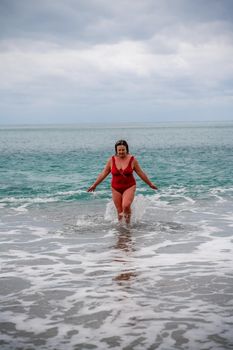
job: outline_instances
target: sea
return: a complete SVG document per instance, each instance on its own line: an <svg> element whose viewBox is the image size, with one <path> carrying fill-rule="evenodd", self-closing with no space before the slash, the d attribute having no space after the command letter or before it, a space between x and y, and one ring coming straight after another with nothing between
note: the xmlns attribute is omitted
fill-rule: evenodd
<svg viewBox="0 0 233 350"><path fill-rule="evenodd" d="M0 350L79 350L83 349L164 350L218 350L233 349L233 122L192 122L184 123L43 125L0 126ZM121 138L127 140L131 154L135 156L143 170L158 187L158 191L153 190L136 175L137 189L132 209L132 220L130 224L118 223L115 209L111 199L110 175L91 193L86 192L114 152L114 143Z"/></svg>

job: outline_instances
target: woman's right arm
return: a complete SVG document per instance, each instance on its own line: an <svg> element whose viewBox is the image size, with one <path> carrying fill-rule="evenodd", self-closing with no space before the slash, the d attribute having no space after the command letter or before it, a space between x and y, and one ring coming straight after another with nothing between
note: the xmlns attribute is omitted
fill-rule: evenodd
<svg viewBox="0 0 233 350"><path fill-rule="evenodd" d="M108 176L111 171L111 157L107 162L103 170L98 176L96 180L87 190L87 192L93 192L100 183Z"/></svg>
<svg viewBox="0 0 233 350"><path fill-rule="evenodd" d="M135 158L134 161L134 169L138 176L148 185L153 189L157 190L158 189L156 185L151 182L146 174L141 168L137 160Z"/></svg>

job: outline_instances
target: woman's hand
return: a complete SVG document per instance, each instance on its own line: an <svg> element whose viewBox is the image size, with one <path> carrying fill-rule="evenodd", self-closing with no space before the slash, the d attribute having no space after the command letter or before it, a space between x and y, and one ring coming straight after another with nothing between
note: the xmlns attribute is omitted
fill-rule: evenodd
<svg viewBox="0 0 233 350"><path fill-rule="evenodd" d="M95 191L96 187L96 185L94 185L90 186L87 190L87 192L91 192Z"/></svg>
<svg viewBox="0 0 233 350"><path fill-rule="evenodd" d="M109 158L109 159L103 170L98 176L96 180L87 190L87 192L91 192L95 191L95 190L97 186L98 185L106 178L111 171L111 158Z"/></svg>
<svg viewBox="0 0 233 350"><path fill-rule="evenodd" d="M157 190L158 190L157 186L152 183L151 182L150 186L152 189Z"/></svg>

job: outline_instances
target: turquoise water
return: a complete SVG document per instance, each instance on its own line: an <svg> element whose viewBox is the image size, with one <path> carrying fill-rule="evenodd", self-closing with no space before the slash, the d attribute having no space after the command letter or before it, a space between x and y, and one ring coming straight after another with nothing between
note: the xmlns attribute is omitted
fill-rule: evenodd
<svg viewBox="0 0 233 350"><path fill-rule="evenodd" d="M114 151L115 139L126 138L131 146L130 150L138 159L143 168L162 190L169 188L183 188L191 198L208 194L211 189L216 188L225 189L232 185L232 175L233 171L232 152L233 141L232 134L232 123L211 125L205 124L162 126L151 126L116 128L107 127L99 128L85 127L29 128L4 129L0 130L0 151L1 187L0 198L1 203L15 205L22 203L46 203L50 201L67 201L90 200L90 195L86 193L86 189L95 179L104 166L108 158ZM98 194L99 198L110 198L109 180L99 186ZM138 180L138 193L151 194L151 190L142 182Z"/></svg>
<svg viewBox="0 0 233 350"><path fill-rule="evenodd" d="M0 127L0 208L1 212L0 223L1 236L0 243L1 276L0 297L0 345L2 350L17 349L137 349L232 349L233 301L232 249L233 207L232 193L233 155L233 123L176 123L168 124L95 125ZM155 192L138 178L131 227L126 227L117 223L115 210L111 201L110 176L98 186L94 194L86 192L104 166L107 160L114 152L114 143L119 139L127 139L131 153L136 156L141 166L160 190Z"/></svg>

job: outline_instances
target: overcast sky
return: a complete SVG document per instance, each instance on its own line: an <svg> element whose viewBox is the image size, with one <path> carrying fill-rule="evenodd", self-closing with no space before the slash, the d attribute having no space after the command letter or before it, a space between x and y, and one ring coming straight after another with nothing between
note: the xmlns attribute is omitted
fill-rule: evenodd
<svg viewBox="0 0 233 350"><path fill-rule="evenodd" d="M135 122L233 120L233 0L39 0L0 0L0 124L43 123L120 122Z"/></svg>

